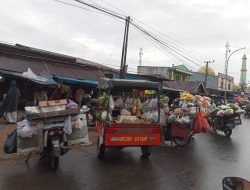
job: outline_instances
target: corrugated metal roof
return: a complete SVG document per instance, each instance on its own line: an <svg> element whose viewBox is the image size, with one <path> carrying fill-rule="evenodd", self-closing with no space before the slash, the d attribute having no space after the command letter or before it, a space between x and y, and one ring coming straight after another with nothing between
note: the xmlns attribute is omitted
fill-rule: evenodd
<svg viewBox="0 0 250 190"><path fill-rule="evenodd" d="M95 68L89 68L85 66L69 65L64 64L60 63L46 61L33 59L29 59L21 57L13 56L1 55L0 53L0 69L9 70L19 72L24 72L28 70L29 67L35 74L43 76L52 75L56 75L64 77L76 78L79 79L98 80L103 77L105 76L103 74L99 69Z"/></svg>
<svg viewBox="0 0 250 190"><path fill-rule="evenodd" d="M203 83L199 81L164 81L163 84L163 89L164 87L167 88L176 89L184 91L187 91L191 93L197 93L199 89L199 87L201 91L206 92L206 88L205 90Z"/></svg>

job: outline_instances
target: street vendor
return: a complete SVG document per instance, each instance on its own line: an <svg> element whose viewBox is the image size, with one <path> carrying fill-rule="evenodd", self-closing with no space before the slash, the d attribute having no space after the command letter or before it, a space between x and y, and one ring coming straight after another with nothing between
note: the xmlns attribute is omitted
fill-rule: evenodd
<svg viewBox="0 0 250 190"><path fill-rule="evenodd" d="M181 99L177 98L173 100L173 104L171 104L171 107L172 109L179 108L179 104L180 100Z"/></svg>
<svg viewBox="0 0 250 190"><path fill-rule="evenodd" d="M211 103L209 107L208 108L209 112L213 112L216 108L216 103L215 105L214 100L211 100Z"/></svg>
<svg viewBox="0 0 250 190"><path fill-rule="evenodd" d="M9 123L16 123L17 121L17 109L20 101L21 95L20 91L16 85L16 81L12 80L14 81L11 81L11 85L7 93L6 99L4 100L3 107L4 116L5 120Z"/></svg>
<svg viewBox="0 0 250 190"><path fill-rule="evenodd" d="M72 96L72 91L70 87L71 86L60 84L59 84L56 90L51 94L50 99L52 100L67 99L71 98Z"/></svg>
<svg viewBox="0 0 250 190"><path fill-rule="evenodd" d="M48 99L47 95L42 86L39 86L37 89L37 90L34 95L34 106L37 106L40 101L47 101Z"/></svg>
<svg viewBox="0 0 250 190"><path fill-rule="evenodd" d="M81 108L83 100L85 95L85 91L82 89L80 88L76 90L75 95L75 101L78 105L80 109Z"/></svg>

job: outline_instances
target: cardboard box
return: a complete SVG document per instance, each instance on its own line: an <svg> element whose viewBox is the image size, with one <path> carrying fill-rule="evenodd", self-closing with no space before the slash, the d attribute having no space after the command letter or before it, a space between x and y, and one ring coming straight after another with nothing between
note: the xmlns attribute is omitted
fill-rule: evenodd
<svg viewBox="0 0 250 190"><path fill-rule="evenodd" d="M67 104L67 100L65 99L60 99L62 100L58 100L44 101L40 101L39 103L39 107L43 107L54 106L66 105Z"/></svg>

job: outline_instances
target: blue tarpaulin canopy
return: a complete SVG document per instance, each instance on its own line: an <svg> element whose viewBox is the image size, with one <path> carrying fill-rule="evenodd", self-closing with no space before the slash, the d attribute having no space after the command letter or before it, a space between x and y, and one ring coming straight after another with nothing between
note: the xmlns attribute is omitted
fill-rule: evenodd
<svg viewBox="0 0 250 190"><path fill-rule="evenodd" d="M3 76L15 77L29 80L37 84L44 85L57 85L57 82L52 79L52 78L41 76L35 75L31 77L29 77L26 75L25 75L22 73L14 71L4 70L0 69L0 74L5 75Z"/></svg>
<svg viewBox="0 0 250 190"><path fill-rule="evenodd" d="M98 81L94 80L90 80L78 79L65 77L55 76L54 74L53 79L59 82L60 81L62 81L69 84L84 85L86 86L97 87L98 83Z"/></svg>

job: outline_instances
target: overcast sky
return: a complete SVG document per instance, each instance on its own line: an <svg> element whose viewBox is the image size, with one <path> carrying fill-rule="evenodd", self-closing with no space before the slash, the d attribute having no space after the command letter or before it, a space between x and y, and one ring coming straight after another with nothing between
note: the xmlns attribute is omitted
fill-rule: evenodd
<svg viewBox="0 0 250 190"><path fill-rule="evenodd" d="M231 51L244 47L248 48L232 55L229 62L229 74L235 77L235 83L239 82L241 59L245 53L250 60L250 0L104 0L85 1L95 3L123 14L132 16L137 23L149 30L153 31L157 30L165 35L165 39L172 48L178 48L178 52L182 57L172 57L169 53L169 49L160 49L154 44L131 26L130 27L127 64L129 65L129 71L135 72L138 65L140 47L143 47L142 65L170 66L173 64L178 65L183 63L192 70L196 70L208 60L216 60L210 65L218 72L224 72L225 54L225 45L228 40ZM85 59L117 68L120 66L120 61L124 28L124 22L114 18L88 10L73 7L51 0L1 0L0 13L0 42L17 43L42 49L79 57ZM63 1L87 8L71 0L61 0ZM184 59L183 56L192 60L192 62ZM248 80L250 80L250 70L248 73ZM109 5L115 6L118 10Z"/></svg>

